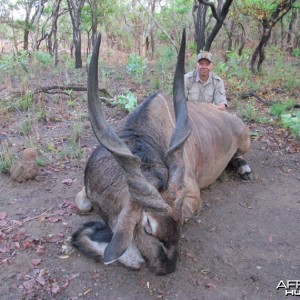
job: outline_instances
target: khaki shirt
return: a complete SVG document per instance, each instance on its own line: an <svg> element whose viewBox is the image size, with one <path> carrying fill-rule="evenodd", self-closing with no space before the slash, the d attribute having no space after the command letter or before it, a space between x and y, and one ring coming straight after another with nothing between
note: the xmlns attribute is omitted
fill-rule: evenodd
<svg viewBox="0 0 300 300"><path fill-rule="evenodd" d="M225 91L224 83L222 79L215 74L211 72L207 81L208 82L202 83L200 80L197 70L188 73L184 75L185 83L185 95L187 101L200 101L205 102L212 103L216 105L223 103L227 106L227 101Z"/></svg>

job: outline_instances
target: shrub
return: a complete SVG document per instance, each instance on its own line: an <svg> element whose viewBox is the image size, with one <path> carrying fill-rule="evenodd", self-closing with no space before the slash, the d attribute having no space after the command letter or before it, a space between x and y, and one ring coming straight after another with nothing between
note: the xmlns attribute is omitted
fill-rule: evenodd
<svg viewBox="0 0 300 300"><path fill-rule="evenodd" d="M50 64L52 61L52 57L49 53L37 51L35 52L33 52L32 55L33 60L37 61L40 64L45 65L45 66Z"/></svg>
<svg viewBox="0 0 300 300"><path fill-rule="evenodd" d="M284 127L285 127L289 128L294 135L298 138L300 138L300 112L297 112L296 116L293 117L291 114L287 114L281 115L281 121Z"/></svg>
<svg viewBox="0 0 300 300"><path fill-rule="evenodd" d="M275 103L271 105L270 110L270 114L275 116L279 116L285 112L287 110L291 108L295 105L295 101L292 99L290 99L286 101L281 103Z"/></svg>
<svg viewBox="0 0 300 300"><path fill-rule="evenodd" d="M113 104L119 105L121 108L122 109L128 112L131 112L137 105L137 99L135 95L131 92L126 93L128 94L122 94L117 97L117 101Z"/></svg>
<svg viewBox="0 0 300 300"><path fill-rule="evenodd" d="M147 65L146 64L146 60L144 59L140 56L136 54L130 54L128 58L128 60L126 66L127 73L133 76L137 79L141 79L143 75Z"/></svg>
<svg viewBox="0 0 300 300"><path fill-rule="evenodd" d="M5 144L7 143L4 143L0 145L0 172L3 173L8 173L10 170L11 166L13 162L13 156L10 150L8 145Z"/></svg>

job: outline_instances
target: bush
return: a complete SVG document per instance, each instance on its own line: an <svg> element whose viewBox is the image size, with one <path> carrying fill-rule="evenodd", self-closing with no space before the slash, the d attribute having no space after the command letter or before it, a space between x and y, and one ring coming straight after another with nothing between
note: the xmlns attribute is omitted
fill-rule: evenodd
<svg viewBox="0 0 300 300"><path fill-rule="evenodd" d="M298 138L300 138L300 112L297 112L296 116L294 118L291 114L287 114L281 115L281 121L284 127L285 127L289 128L294 135Z"/></svg>
<svg viewBox="0 0 300 300"><path fill-rule="evenodd" d="M13 156L9 147L6 143L4 143L0 145L0 172L3 173L9 173L11 166L13 162Z"/></svg>
<svg viewBox="0 0 300 300"><path fill-rule="evenodd" d="M128 60L126 66L127 73L133 76L137 79L141 79L143 75L147 65L146 64L146 60L144 59L140 56L136 54L130 54L128 58Z"/></svg>
<svg viewBox="0 0 300 300"><path fill-rule="evenodd" d="M20 71L24 72L25 71L27 72L26 66L28 63L29 58L29 54L28 51L22 50L23 51L18 51L15 55L15 53L4 55L1 57L0 62L0 71L2 75L6 73L7 75L12 76L20 73Z"/></svg>
<svg viewBox="0 0 300 300"><path fill-rule="evenodd" d="M290 99L286 101L281 103L275 103L271 105L270 110L270 114L275 116L279 116L295 105L295 101L292 99Z"/></svg>
<svg viewBox="0 0 300 300"><path fill-rule="evenodd" d="M117 97L117 102L116 100L115 104L120 106L121 108L122 109L128 112L131 112L137 105L137 99L135 95L132 92L128 92L128 94L122 94Z"/></svg>
<svg viewBox="0 0 300 300"><path fill-rule="evenodd" d="M37 52L33 52L32 55L33 60L34 60L43 65L49 65L52 61L52 56L48 53L36 51Z"/></svg>

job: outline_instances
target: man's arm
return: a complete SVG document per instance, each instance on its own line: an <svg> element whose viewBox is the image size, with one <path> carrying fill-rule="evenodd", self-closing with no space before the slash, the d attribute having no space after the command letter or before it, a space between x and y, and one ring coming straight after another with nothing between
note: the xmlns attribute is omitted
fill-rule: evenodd
<svg viewBox="0 0 300 300"><path fill-rule="evenodd" d="M221 110L225 110L227 106L227 101L226 96L224 83L222 79L218 77L216 81L213 103L217 108Z"/></svg>

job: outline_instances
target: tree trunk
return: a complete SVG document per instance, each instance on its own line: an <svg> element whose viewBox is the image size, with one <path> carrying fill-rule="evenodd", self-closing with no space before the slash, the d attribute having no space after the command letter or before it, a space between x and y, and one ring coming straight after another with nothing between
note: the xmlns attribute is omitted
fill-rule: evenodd
<svg viewBox="0 0 300 300"><path fill-rule="evenodd" d="M292 4L297 1L295 0L282 0L269 18L265 17L262 21L263 31L262 37L252 56L250 63L250 69L253 73L260 72L262 64L265 58L265 54L264 50L271 36L272 29L283 17L283 16L287 14L292 7ZM257 61L257 66L256 64Z"/></svg>
<svg viewBox="0 0 300 300"><path fill-rule="evenodd" d="M155 51L155 29L156 27L154 22L152 18L151 17L150 37L150 41L151 55L151 59L153 59ZM154 17L155 10L156 4L156 0L150 0L151 10L151 16Z"/></svg>
<svg viewBox="0 0 300 300"><path fill-rule="evenodd" d="M81 45L81 33L80 28L81 20L80 16L81 10L84 4L85 0L67 0L68 6L69 11L72 22L73 37L73 41L75 50L75 68L78 69L78 68L82 68Z"/></svg>
<svg viewBox="0 0 300 300"><path fill-rule="evenodd" d="M233 1L234 0L226 0L221 9L220 7L224 1L220 0L218 2L218 7L216 8L213 2L208 1L204 0L198 0L200 4L203 4L207 6L210 6L212 13L213 17L217 20L212 30L209 34L205 42L205 45L204 50L206 51L210 51L210 50L212 43L220 30L227 15L229 11L229 9Z"/></svg>
<svg viewBox="0 0 300 300"><path fill-rule="evenodd" d="M38 41L39 33L40 27L39 29L39 24L44 8L44 0L39 0L38 3L37 7L36 16L34 20L34 24L35 30L33 42L32 49L34 51L38 50Z"/></svg>
<svg viewBox="0 0 300 300"><path fill-rule="evenodd" d="M239 23L239 27L240 27L242 32L241 33L239 36L239 46L240 44L238 51L239 56L243 55L242 54L243 49L245 45L245 30L242 24L243 23Z"/></svg>
<svg viewBox="0 0 300 300"><path fill-rule="evenodd" d="M195 32L196 36L195 38L197 45L197 53L204 49L205 45L205 22L206 18L207 6L201 3L198 4L198 6L195 2L196 18L194 25L195 27Z"/></svg>
<svg viewBox="0 0 300 300"><path fill-rule="evenodd" d="M264 50L271 36L271 30L272 28L267 27L269 26L265 26L263 29L263 34L261 39L252 56L250 63L250 69L252 72L253 73L259 72L261 70L261 66L265 58L265 55ZM255 66L256 62L258 60L257 67Z"/></svg>
<svg viewBox="0 0 300 300"><path fill-rule="evenodd" d="M233 41L234 32L236 25L237 24L233 21L232 20L229 26L228 26L226 31L227 33L228 38L227 51L230 52L232 51ZM226 26L225 27L226 29Z"/></svg>
<svg viewBox="0 0 300 300"><path fill-rule="evenodd" d="M57 29L57 24L59 16L59 12L60 8L61 0L55 0L53 4L52 15L52 20L51 31L49 35L49 39L50 43L49 47L50 47L51 54L54 55L55 61L54 63L56 67L58 64L58 48ZM53 45L52 42L52 35L53 37Z"/></svg>
<svg viewBox="0 0 300 300"><path fill-rule="evenodd" d="M290 54L297 46L296 39L296 34L298 31L298 15L299 9L296 9L292 11L291 20L290 20L288 33L287 40L287 48Z"/></svg>
<svg viewBox="0 0 300 300"><path fill-rule="evenodd" d="M24 28L23 39L24 37L23 44L23 49L28 51L29 45L29 29L31 24L30 20L30 16L32 9L34 1L35 0L32 0L25 4L25 15Z"/></svg>
<svg viewBox="0 0 300 300"><path fill-rule="evenodd" d="M92 47L87 47L90 49L92 49L95 41L97 36L97 26L98 22L97 18L98 2L97 0L89 0L88 2L90 7L91 13L91 22L92 20L91 29L92 32L91 37L91 45Z"/></svg>

